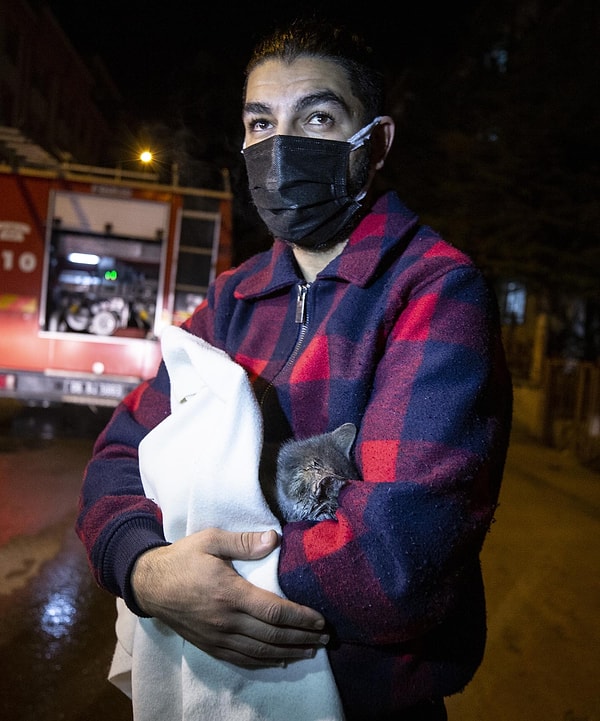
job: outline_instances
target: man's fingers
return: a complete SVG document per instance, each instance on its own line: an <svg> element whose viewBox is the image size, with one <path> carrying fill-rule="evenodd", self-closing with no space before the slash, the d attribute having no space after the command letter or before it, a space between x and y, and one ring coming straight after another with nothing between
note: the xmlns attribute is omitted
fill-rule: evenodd
<svg viewBox="0 0 600 721"><path fill-rule="evenodd" d="M240 640L230 637L227 646L217 646L212 649L212 655L222 660L241 666L249 668L256 667L267 667L284 666L291 662L313 658L317 651L316 647L301 648L297 647L276 647L255 643L250 643L246 637L239 637Z"/></svg>
<svg viewBox="0 0 600 721"><path fill-rule="evenodd" d="M252 532L248 531L236 533L224 531L217 529L211 529L210 534L205 543L205 551L218 557L236 560L255 560L265 557L279 545L279 536L275 530Z"/></svg>
<svg viewBox="0 0 600 721"><path fill-rule="evenodd" d="M231 586L231 590L236 589L237 594L229 597L229 604L234 597L234 605L237 610L273 629L276 634L283 634L281 638L265 640L277 643L292 644L304 643L313 645L320 642L315 636L315 632L321 631L325 624L324 618L316 610L294 603L275 594L253 585L239 577L238 582ZM272 552L279 544L279 535L273 530L258 532L230 532L219 529L212 529L202 532L202 551L224 560L254 560L262 558ZM293 628L309 634L303 638L290 640L289 634L294 634Z"/></svg>

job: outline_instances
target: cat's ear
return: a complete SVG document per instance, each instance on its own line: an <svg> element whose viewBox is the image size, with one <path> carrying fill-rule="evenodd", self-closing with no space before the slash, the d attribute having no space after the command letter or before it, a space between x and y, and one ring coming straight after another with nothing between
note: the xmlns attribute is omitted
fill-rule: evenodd
<svg viewBox="0 0 600 721"><path fill-rule="evenodd" d="M356 426L352 423L344 423L332 432L335 442L348 458L350 458L350 452L355 439L356 438L357 430Z"/></svg>

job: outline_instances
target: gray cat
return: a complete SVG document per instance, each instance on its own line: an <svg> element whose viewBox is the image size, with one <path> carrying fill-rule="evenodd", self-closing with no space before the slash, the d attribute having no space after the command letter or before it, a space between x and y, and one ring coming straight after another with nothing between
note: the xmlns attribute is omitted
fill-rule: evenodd
<svg viewBox="0 0 600 721"><path fill-rule="evenodd" d="M351 458L351 448L356 436L356 426L351 423L345 423L333 431L299 440L291 439L282 444L278 454L274 498L275 512L283 522L306 520L316 521L335 518L339 492L349 479L359 479L358 472Z"/></svg>

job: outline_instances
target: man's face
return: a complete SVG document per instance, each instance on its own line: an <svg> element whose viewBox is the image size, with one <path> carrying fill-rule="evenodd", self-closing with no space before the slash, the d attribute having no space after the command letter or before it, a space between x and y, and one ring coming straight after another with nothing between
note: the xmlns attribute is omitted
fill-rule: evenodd
<svg viewBox="0 0 600 721"><path fill-rule="evenodd" d="M343 69L333 61L310 57L300 57L290 64L274 59L267 60L255 68L248 77L244 107L242 116L245 130L245 148L277 134L310 137L328 140L346 141L363 126L364 110L358 99L352 94L349 82ZM365 176L365 163L368 167L368 154L364 149L351 153L351 176L360 183Z"/></svg>

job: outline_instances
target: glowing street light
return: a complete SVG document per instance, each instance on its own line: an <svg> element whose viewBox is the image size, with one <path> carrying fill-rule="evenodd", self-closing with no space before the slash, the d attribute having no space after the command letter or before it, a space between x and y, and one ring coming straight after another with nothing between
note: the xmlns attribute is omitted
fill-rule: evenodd
<svg viewBox="0 0 600 721"><path fill-rule="evenodd" d="M153 159L153 155L151 151L149 150L145 150L140 153L139 160L146 165L147 165L151 163Z"/></svg>

